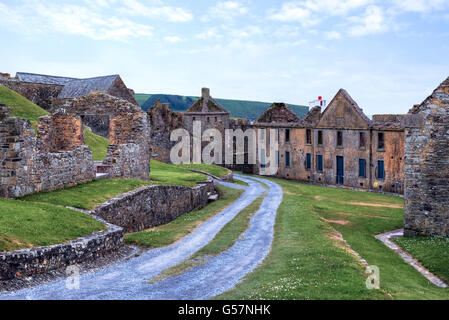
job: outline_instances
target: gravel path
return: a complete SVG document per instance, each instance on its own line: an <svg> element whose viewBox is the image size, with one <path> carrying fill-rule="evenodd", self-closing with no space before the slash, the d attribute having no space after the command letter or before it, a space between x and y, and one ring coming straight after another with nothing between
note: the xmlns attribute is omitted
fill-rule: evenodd
<svg viewBox="0 0 449 320"><path fill-rule="evenodd" d="M10 294L0 295L0 299L102 299L106 300L117 299L121 300L130 299L206 299L231 289L248 273L254 270L263 260L269 252L273 236L273 228L277 210L282 200L282 189L276 184L267 180L259 178L248 179L244 176L235 176L249 184L242 196L226 209L204 223L192 233L174 244L166 247L150 250L139 257L107 267L102 270L85 273L80 276L80 289L67 290L65 279L28 289L24 289ZM167 268L174 266L185 260L212 240L218 232L242 210L260 196L266 190L257 180L264 183L270 187L260 209L253 217L243 237L237 241L233 246L221 254L212 258L206 263L178 276L169 278L154 284L145 283ZM241 186L222 183L226 185L241 188Z"/></svg>

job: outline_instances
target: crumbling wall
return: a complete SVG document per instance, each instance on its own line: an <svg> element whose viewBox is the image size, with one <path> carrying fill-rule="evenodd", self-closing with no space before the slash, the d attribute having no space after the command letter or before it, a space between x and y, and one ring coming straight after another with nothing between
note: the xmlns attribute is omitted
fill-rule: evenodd
<svg viewBox="0 0 449 320"><path fill-rule="evenodd" d="M136 113L126 113L119 115L111 120L110 131L110 142L106 159L103 161L103 165L108 166L109 177L132 178L137 178L146 180L150 180L150 128L147 120L147 116L141 112Z"/></svg>
<svg viewBox="0 0 449 320"><path fill-rule="evenodd" d="M3 105L0 108L0 175L1 179L0 190L0 197L13 198L41 191L54 190L93 180L95 176L94 165L90 148L84 145L81 120L69 114L64 110L58 110L54 116L46 116L39 119L37 139L28 120L9 116L9 108Z"/></svg>
<svg viewBox="0 0 449 320"><path fill-rule="evenodd" d="M151 129L151 152L158 155L154 159L167 163L170 163L170 151L177 142L170 141L170 136L172 131L179 128L183 128L183 118L181 114L171 111L169 103L160 103L159 99L154 106L147 111L149 121Z"/></svg>
<svg viewBox="0 0 449 320"><path fill-rule="evenodd" d="M100 91L96 92L93 92L88 95L79 97L74 99L55 99L51 102L54 109L63 108L69 112L80 117L84 125L88 126L93 132L104 137L109 138L110 121L115 117L122 114L131 113L137 113L142 112L141 108L137 105L125 100Z"/></svg>
<svg viewBox="0 0 449 320"><path fill-rule="evenodd" d="M28 83L19 81L17 78L10 78L8 74L4 74L4 77L0 76L0 84L18 93L39 106L44 109L50 111L51 107L52 100L57 97L64 87L60 85L48 84Z"/></svg>
<svg viewBox="0 0 449 320"><path fill-rule="evenodd" d="M406 121L405 170L405 215L404 232L405 236L414 236L418 235L431 236L449 236L449 140L448 136L449 128L449 77L421 104L411 109L408 115L412 121Z"/></svg>

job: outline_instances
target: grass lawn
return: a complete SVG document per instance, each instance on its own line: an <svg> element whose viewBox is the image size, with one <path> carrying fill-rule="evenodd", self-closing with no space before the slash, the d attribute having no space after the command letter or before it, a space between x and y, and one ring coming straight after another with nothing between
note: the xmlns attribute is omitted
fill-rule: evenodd
<svg viewBox="0 0 449 320"><path fill-rule="evenodd" d="M218 200L209 204L200 210L194 211L181 216L167 224L155 227L144 231L128 234L124 237L127 243L153 248L161 247L169 245L175 242L190 233L202 223L218 213L228 206L238 198L244 191L220 186L218 188L222 194L222 197Z"/></svg>
<svg viewBox="0 0 449 320"><path fill-rule="evenodd" d="M228 169L225 168L217 165L201 163L202 164L179 164L178 166L182 168L186 168L206 172L213 175L217 177L221 177L225 176L229 173Z"/></svg>
<svg viewBox="0 0 449 320"><path fill-rule="evenodd" d="M63 206L68 206L82 209L91 210L110 199L116 196L149 184L151 182L135 179L100 179L65 189L47 192L42 192L35 194L25 196L19 199L26 202L35 202L46 203Z"/></svg>
<svg viewBox="0 0 449 320"><path fill-rule="evenodd" d="M206 181L208 179L205 175L189 171L177 165L170 164L166 164L162 162L152 159L151 162L151 179L153 183L158 184L177 185L181 185L191 187L196 186L198 182Z"/></svg>
<svg viewBox="0 0 449 320"><path fill-rule="evenodd" d="M249 186L248 183L245 182L241 180L237 179L233 179L233 182L236 184L244 186Z"/></svg>
<svg viewBox="0 0 449 320"><path fill-rule="evenodd" d="M153 283L161 281L166 278L186 272L194 267L204 263L210 258L217 255L231 247L235 242L245 231L249 226L250 221L252 217L260 207L262 203L264 195L254 201L244 209L219 232L211 242L181 263L165 270L149 281Z"/></svg>
<svg viewBox="0 0 449 320"><path fill-rule="evenodd" d="M435 237L431 238L421 237L416 237L414 238L395 238L392 240L417 259L424 266L433 273L441 278L444 282L449 283L449 237Z"/></svg>
<svg viewBox="0 0 449 320"><path fill-rule="evenodd" d="M401 227L403 223L403 199L395 196L324 187L304 184L273 178L271 180L281 185L284 191L283 201L279 209L275 227L275 235L271 252L260 267L250 274L238 286L217 298L223 299L449 299L449 289L439 288L433 285L392 251L373 237L377 234ZM338 230L350 246L372 265L378 266L380 270L380 280L381 290L368 290L365 285L365 268L332 237Z"/></svg>
<svg viewBox="0 0 449 320"><path fill-rule="evenodd" d="M87 145L91 148L92 152L93 160L96 161L101 161L105 159L107 155L107 150L109 145L109 141L108 139L94 133L85 127L84 126L84 130L85 144Z"/></svg>
<svg viewBox="0 0 449 320"><path fill-rule="evenodd" d="M0 252L4 252L26 248L41 246L45 246L64 242L105 229L104 225L91 217L82 213L64 208L48 204L29 203L15 200L0 199Z"/></svg>

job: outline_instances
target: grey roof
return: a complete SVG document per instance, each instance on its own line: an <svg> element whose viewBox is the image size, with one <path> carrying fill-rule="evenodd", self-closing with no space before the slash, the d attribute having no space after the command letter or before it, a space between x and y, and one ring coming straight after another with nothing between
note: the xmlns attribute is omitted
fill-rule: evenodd
<svg viewBox="0 0 449 320"><path fill-rule="evenodd" d="M19 72L17 72L16 75L19 80L19 81L23 82L34 83L45 84L64 85L69 82L77 79L75 78L64 77L38 74Z"/></svg>
<svg viewBox="0 0 449 320"><path fill-rule="evenodd" d="M57 98L74 98L90 94L93 91L102 91L107 92L119 75L109 75L111 76L106 76L90 78L86 79L77 79L67 82Z"/></svg>

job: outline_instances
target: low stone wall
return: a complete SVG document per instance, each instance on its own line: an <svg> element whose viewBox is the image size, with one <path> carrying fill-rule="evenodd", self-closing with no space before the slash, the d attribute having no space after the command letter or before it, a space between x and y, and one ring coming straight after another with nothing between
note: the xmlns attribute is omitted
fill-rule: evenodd
<svg viewBox="0 0 449 320"><path fill-rule="evenodd" d="M4 253L0 253L0 280L9 280L18 277L28 276L40 274L61 268L92 260L109 254L121 248L124 243L124 233L123 228L106 223L108 227L107 230L92 234L61 244L51 246L26 249Z"/></svg>
<svg viewBox="0 0 449 320"><path fill-rule="evenodd" d="M208 202L208 193L214 190L213 184L210 179L207 183L203 183L195 187L191 188L179 186L170 186L156 185L146 186L119 196L110 200L93 210L93 214L109 222L124 228L126 232L136 232L170 222L180 216L193 210L204 207Z"/></svg>

